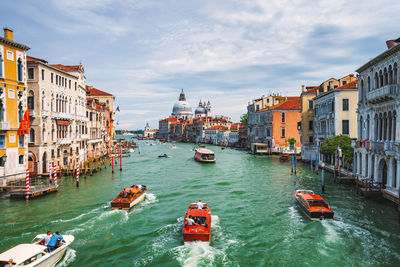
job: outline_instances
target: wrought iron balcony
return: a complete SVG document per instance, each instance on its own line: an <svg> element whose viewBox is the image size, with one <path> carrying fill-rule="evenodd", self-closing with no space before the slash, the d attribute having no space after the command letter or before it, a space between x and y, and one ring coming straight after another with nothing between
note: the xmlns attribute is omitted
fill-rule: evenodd
<svg viewBox="0 0 400 267"><path fill-rule="evenodd" d="M398 85L396 84L391 84L372 90L367 93L367 101L371 103L377 103L386 101L397 98L398 90Z"/></svg>

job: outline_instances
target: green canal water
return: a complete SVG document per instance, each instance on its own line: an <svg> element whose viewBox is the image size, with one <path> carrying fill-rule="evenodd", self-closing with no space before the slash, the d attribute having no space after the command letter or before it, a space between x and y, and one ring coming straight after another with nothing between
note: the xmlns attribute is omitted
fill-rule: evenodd
<svg viewBox="0 0 400 267"><path fill-rule="evenodd" d="M0 252L23 242L30 242L35 235L49 230L74 235L75 241L58 266L256 266L378 266L400 266L400 228L395 207L379 201L365 200L356 194L352 186L334 184L330 175L326 176L326 192L322 195L330 204L335 213L335 220L311 222L296 205L293 193L298 188L312 189L320 194L320 176L310 172L308 165L298 167L297 176L291 175L289 163L280 163L276 157L250 155L245 152L209 146L216 154L217 164L200 164L193 160L192 144L176 144L178 148L172 149L171 144L147 145L140 140L140 154L136 151L128 158L123 158L123 171L116 170L113 176L110 167L97 174L81 179L80 187L76 188L73 178L60 178L60 192L30 201L0 199ZM188 205L200 198L212 207L212 238L210 244L199 243L183 244L181 232L183 216ZM110 202L122 188L133 184L146 184L150 189L147 199L129 212L110 210ZM167 153L171 158L156 158L160 154Z"/></svg>

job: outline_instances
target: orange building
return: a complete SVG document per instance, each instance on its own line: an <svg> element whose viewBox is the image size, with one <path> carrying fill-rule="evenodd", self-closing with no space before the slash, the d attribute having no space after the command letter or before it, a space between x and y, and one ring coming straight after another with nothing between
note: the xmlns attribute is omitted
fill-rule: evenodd
<svg viewBox="0 0 400 267"><path fill-rule="evenodd" d="M291 98L271 107L264 108L258 111L260 120L260 124L258 126L257 133L260 140L264 139L273 152L289 151L290 149L289 139L293 138L296 140L295 147L300 148L301 147L299 131L297 127L298 123L301 119L301 102L300 97L291 97ZM300 150L296 151L300 153Z"/></svg>

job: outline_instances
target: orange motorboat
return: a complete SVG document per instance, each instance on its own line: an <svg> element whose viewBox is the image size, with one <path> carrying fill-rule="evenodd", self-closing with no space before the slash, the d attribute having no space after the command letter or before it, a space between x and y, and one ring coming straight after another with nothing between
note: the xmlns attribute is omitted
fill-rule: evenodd
<svg viewBox="0 0 400 267"><path fill-rule="evenodd" d="M321 196L314 194L314 192L310 190L296 190L295 196L297 201L301 208L310 219L313 220L332 219L335 213L331 210L329 205Z"/></svg>
<svg viewBox="0 0 400 267"><path fill-rule="evenodd" d="M205 148L205 146L206 145L202 144L197 145L201 148Z"/></svg>
<svg viewBox="0 0 400 267"><path fill-rule="evenodd" d="M202 241L206 241L204 242L210 241L211 233L211 210L209 206L205 203L203 203L203 209L196 209L196 202L189 205L184 218L183 229L183 241L186 242L197 241L195 240ZM191 225L190 226L188 220L190 218L194 220L194 224Z"/></svg>
<svg viewBox="0 0 400 267"><path fill-rule="evenodd" d="M127 188L119 193L117 197L111 202L111 205L112 209L117 209L128 210L139 203L145 199L146 191L147 193L148 189L145 185L132 185L131 187Z"/></svg>
<svg viewBox="0 0 400 267"><path fill-rule="evenodd" d="M281 160L279 161L288 161L289 159L289 154L282 154L279 159Z"/></svg>

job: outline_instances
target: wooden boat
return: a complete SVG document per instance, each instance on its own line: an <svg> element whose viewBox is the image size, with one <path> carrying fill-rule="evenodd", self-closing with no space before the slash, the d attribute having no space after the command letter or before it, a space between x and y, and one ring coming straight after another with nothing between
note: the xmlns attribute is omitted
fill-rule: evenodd
<svg viewBox="0 0 400 267"><path fill-rule="evenodd" d="M166 154L162 154L164 155L158 155L158 158L165 158L163 157L167 158L169 156Z"/></svg>
<svg viewBox="0 0 400 267"><path fill-rule="evenodd" d="M289 159L289 154L282 154L279 159L281 161L288 161Z"/></svg>
<svg viewBox="0 0 400 267"><path fill-rule="evenodd" d="M207 163L213 163L216 161L215 156L213 151L207 149L201 148L197 148L196 150L195 148L195 152L194 159L197 161Z"/></svg>
<svg viewBox="0 0 400 267"><path fill-rule="evenodd" d="M310 190L296 190L295 196L298 204L308 217L312 220L332 219L335 213L331 210L329 205L321 196L314 194L314 192Z"/></svg>
<svg viewBox="0 0 400 267"><path fill-rule="evenodd" d="M32 242L33 243L20 244L0 254L0 266L5 266L11 258L16 266L26 266L31 267L35 266L40 267L55 266L63 257L65 253L67 248L74 240L74 236L70 235L64 235L62 239L66 242L57 242L57 244L54 251L49 252L47 246L44 245L44 240L45 234L41 234L36 236Z"/></svg>
<svg viewBox="0 0 400 267"><path fill-rule="evenodd" d="M223 146L222 145L221 150L224 150L225 148L225 146Z"/></svg>
<svg viewBox="0 0 400 267"><path fill-rule="evenodd" d="M203 203L203 209L196 209L196 202L189 205L184 218L183 229L182 234L183 232L183 241L186 242L197 241L195 240L202 241L206 241L204 242L210 241L211 233L211 210L209 206L205 203ZM197 225L188 225L187 217L188 219L191 215Z"/></svg>
<svg viewBox="0 0 400 267"><path fill-rule="evenodd" d="M139 203L145 199L146 191L147 193L148 189L145 185L134 185L130 187L125 189L126 193L126 195L122 190L118 195L111 203L112 210L113 209L117 209L128 210Z"/></svg>
<svg viewBox="0 0 400 267"><path fill-rule="evenodd" d="M201 148L205 148L205 145L203 144L199 144L200 149Z"/></svg>

